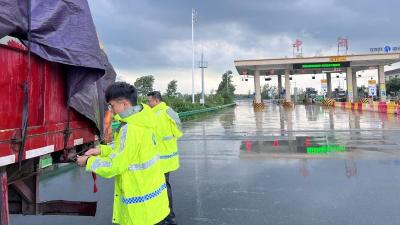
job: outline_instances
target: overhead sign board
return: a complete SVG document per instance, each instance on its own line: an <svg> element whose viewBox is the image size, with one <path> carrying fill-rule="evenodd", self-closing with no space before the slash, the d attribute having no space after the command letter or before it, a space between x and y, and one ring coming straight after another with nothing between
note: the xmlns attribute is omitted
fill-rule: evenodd
<svg viewBox="0 0 400 225"><path fill-rule="evenodd" d="M303 63L293 64L293 69L322 69L335 68L339 68L350 67L350 62L329 62L327 63Z"/></svg>
<svg viewBox="0 0 400 225"><path fill-rule="evenodd" d="M330 58L330 62L343 62L347 61L347 57L345 56L333 56L331 57Z"/></svg>
<svg viewBox="0 0 400 225"><path fill-rule="evenodd" d="M400 51L400 46L391 46L387 45L383 47L380 47L370 48L370 52L386 52L384 53L396 52Z"/></svg>

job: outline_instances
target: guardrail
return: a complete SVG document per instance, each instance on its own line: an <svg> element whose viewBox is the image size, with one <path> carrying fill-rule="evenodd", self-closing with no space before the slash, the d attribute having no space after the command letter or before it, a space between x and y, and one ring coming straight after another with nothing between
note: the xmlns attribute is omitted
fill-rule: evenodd
<svg viewBox="0 0 400 225"><path fill-rule="evenodd" d="M236 105L236 103L230 103L232 104L228 104L214 107L201 109L189 111L183 112L178 113L179 117L182 118L189 116L190 116L203 113L208 112L214 111L229 107Z"/></svg>
<svg viewBox="0 0 400 225"><path fill-rule="evenodd" d="M230 104L229 104L218 106L207 108L200 109L189 111L182 112L178 113L178 114L180 118L183 118L191 116L208 112L216 111L222 109L229 107L235 106L236 104L237 103L232 103ZM112 126L113 131L117 129L119 125L119 122L114 122L113 121Z"/></svg>

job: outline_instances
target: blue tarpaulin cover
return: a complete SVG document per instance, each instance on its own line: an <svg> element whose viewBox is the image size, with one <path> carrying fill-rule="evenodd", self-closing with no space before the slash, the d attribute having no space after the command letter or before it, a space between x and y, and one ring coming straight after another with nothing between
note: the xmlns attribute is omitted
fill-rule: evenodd
<svg viewBox="0 0 400 225"><path fill-rule="evenodd" d="M65 64L67 68L67 89L69 97L68 101L68 105L87 117L95 123L101 135L103 131L104 97L104 91L107 86L115 81L116 74L112 66L108 61L106 55L100 47L99 42L88 4L86 0L0 0L0 39L8 35L16 37L26 44L28 43L29 21L31 22L30 33L30 44L31 52L49 61Z"/></svg>

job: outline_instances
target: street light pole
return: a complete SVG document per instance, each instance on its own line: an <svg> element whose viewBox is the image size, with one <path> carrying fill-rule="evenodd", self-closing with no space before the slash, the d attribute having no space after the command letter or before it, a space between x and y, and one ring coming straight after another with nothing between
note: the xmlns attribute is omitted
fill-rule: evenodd
<svg viewBox="0 0 400 225"><path fill-rule="evenodd" d="M204 69L208 67L208 62L206 61L204 61L204 55L202 51L201 57L201 61L199 63L199 68L201 68L202 74L202 97L200 101L200 103L204 105L205 104L205 100L204 83Z"/></svg>
<svg viewBox="0 0 400 225"><path fill-rule="evenodd" d="M228 80L229 80L228 75L229 75L229 71L227 71L226 74L226 87L227 95L229 93Z"/></svg>
<svg viewBox="0 0 400 225"><path fill-rule="evenodd" d="M192 103L196 102L195 101L194 94L194 54L195 56L194 49L194 24L196 19L196 15L197 13L192 7Z"/></svg>
<svg viewBox="0 0 400 225"><path fill-rule="evenodd" d="M297 91L298 93L297 87L297 83L296 82L292 82L294 83L294 87L293 91L294 95L294 102L296 105L297 99Z"/></svg>
<svg viewBox="0 0 400 225"><path fill-rule="evenodd" d="M228 72L226 72L226 90L228 94Z"/></svg>

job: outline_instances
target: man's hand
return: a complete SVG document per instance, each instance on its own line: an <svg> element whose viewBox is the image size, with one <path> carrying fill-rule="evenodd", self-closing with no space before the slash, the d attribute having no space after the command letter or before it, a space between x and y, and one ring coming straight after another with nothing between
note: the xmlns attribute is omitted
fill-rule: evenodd
<svg viewBox="0 0 400 225"><path fill-rule="evenodd" d="M84 155L87 156L96 156L100 154L100 149L98 148L93 148L89 149L88 151L86 151Z"/></svg>
<svg viewBox="0 0 400 225"><path fill-rule="evenodd" d="M77 161L76 162L78 166L85 167L88 159L90 156L85 156L87 155L81 156L78 155L77 157Z"/></svg>

